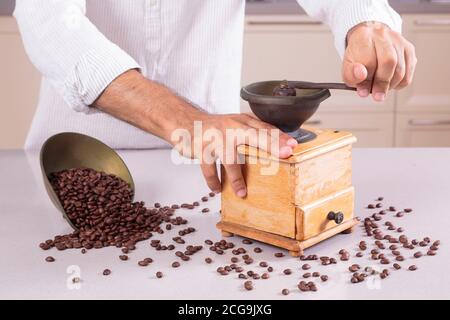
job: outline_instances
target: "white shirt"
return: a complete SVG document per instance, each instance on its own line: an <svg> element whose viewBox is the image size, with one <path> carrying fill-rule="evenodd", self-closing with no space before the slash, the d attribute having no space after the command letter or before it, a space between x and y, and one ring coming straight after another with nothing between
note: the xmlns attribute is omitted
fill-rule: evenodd
<svg viewBox="0 0 450 320"><path fill-rule="evenodd" d="M128 69L139 68L145 77L164 84L192 103L212 113L238 113L245 0L29 0L17 0L14 15L17 20L26 50L31 60L43 75L39 104L25 145L26 149L38 149L49 136L64 131L81 132L97 138L114 148L152 148L166 146L165 142L152 135L90 107L111 81ZM330 26L335 36L336 48L342 57L344 51L346 35L350 28L364 21L380 21L397 31L401 31L401 19L385 0L298 0L308 14Z"/></svg>

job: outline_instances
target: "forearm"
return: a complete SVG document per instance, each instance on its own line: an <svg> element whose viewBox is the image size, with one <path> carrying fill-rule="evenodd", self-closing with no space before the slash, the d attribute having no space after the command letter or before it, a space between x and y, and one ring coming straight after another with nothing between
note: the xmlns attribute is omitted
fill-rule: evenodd
<svg viewBox="0 0 450 320"><path fill-rule="evenodd" d="M207 114L176 95L167 87L145 78L137 70L129 70L121 75L109 84L105 90L94 103L93 106L117 118L127 122L149 133L157 136L167 141L172 144L177 142L171 141L172 131L178 128L191 129L195 120L202 120Z"/></svg>

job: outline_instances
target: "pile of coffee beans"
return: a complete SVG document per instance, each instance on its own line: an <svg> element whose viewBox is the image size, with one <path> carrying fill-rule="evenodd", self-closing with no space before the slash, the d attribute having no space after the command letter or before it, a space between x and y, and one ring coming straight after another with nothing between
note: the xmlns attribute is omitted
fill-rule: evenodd
<svg viewBox="0 0 450 320"><path fill-rule="evenodd" d="M132 202L133 192L129 185L118 177L89 169L71 169L55 173L50 176L50 181L59 199L71 222L79 230L66 235L58 235L39 244L40 248L46 251L54 247L58 250L81 249L81 253L85 253L89 250L112 246L120 248L122 253L118 258L123 261L129 260L129 254L136 249L136 243L167 232L177 232L177 236L172 237L174 244L164 244L158 239L150 239L150 247L158 251L171 251L177 249L174 253L177 259L171 263L171 268L179 268L183 262L189 261L195 254L203 249L202 245L188 245L183 249L178 248L190 238L184 236L197 231L193 226L174 231L174 227L188 224L187 220L180 216L174 217L175 211L181 208L192 210L216 195L211 193L192 203L174 204L170 206L164 206L157 202L150 209L142 202ZM352 249L342 249L334 256L303 255L298 258L301 262L298 268L280 268L276 275L290 277L299 272L301 277L310 281L301 280L296 286L300 292L317 292L319 284L329 281L329 276L314 270L317 266L328 266L345 263L350 274L349 283L359 284L369 277L378 276L381 280L390 277L392 272L399 270L415 271L419 269L415 263L402 266L402 262L413 259L417 261L427 256L435 256L440 246L440 240L433 241L430 237L410 240L402 227L393 222L412 213L411 207L399 210L394 206L385 207L383 203L384 197L379 197L372 203L367 205L367 209L375 210L360 223L366 238L355 245L356 252L350 253ZM209 250L219 256L233 254L228 260L232 263L216 267L216 271L221 276L235 277L242 280L244 289L249 291L255 288L254 281L269 280L275 269L265 261L257 261L257 255L263 251L260 247L249 247L255 244L251 239L242 239L243 247L224 239L216 241L207 239L203 242L208 246ZM153 263L153 258L146 257L137 262L138 266L145 267ZM374 262L369 265L361 264L363 256ZM290 289L285 288L278 291L285 296L291 293ZM274 257L279 258L285 257L285 252L275 252ZM99 273L107 276L112 273L110 269L105 269ZM206 265L214 262L211 257L204 257ZM44 261L54 262L55 258L49 255ZM159 271L154 274L158 279L163 277L163 273ZM208 213L210 209L204 208L198 212ZM250 252L258 254L254 257L250 256ZM373 264L380 264L381 268L376 268ZM351 262L357 258L359 263ZM279 259L279 265L284 261Z"/></svg>

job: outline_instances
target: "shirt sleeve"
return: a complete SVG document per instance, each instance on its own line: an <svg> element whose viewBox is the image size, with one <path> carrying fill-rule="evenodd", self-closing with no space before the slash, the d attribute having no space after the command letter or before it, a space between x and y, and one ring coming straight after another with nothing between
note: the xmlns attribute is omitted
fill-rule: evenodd
<svg viewBox="0 0 450 320"><path fill-rule="evenodd" d="M43 75L58 91L70 107L77 111L89 112L89 107L112 81L127 70L140 68L137 62L118 46L107 39L89 20L86 16L86 0L17 0L14 15L17 21L22 37L26 51L32 62Z"/></svg>
<svg viewBox="0 0 450 320"><path fill-rule="evenodd" d="M310 16L323 22L331 28L335 38L335 45L341 57L344 56L347 35L350 29L363 22L374 21L384 23L393 30L401 33L402 24L402 20L398 13L391 8L387 0L296 0Z"/></svg>

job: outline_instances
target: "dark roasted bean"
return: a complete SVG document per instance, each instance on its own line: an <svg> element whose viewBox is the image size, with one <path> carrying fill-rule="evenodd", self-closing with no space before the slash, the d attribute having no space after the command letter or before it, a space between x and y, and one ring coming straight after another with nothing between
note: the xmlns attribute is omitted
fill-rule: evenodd
<svg viewBox="0 0 450 320"><path fill-rule="evenodd" d="M303 264L302 267L303 270L308 270L312 267L308 264Z"/></svg>
<svg viewBox="0 0 450 320"><path fill-rule="evenodd" d="M55 258L51 256L47 256L45 259L46 262L54 262L55 260Z"/></svg>
<svg viewBox="0 0 450 320"><path fill-rule="evenodd" d="M278 252L273 255L278 258L284 257L284 253L280 252Z"/></svg>
<svg viewBox="0 0 450 320"><path fill-rule="evenodd" d="M244 282L244 288L249 291L252 290L253 290L253 285L252 281L248 281Z"/></svg>
<svg viewBox="0 0 450 320"><path fill-rule="evenodd" d="M283 272L285 275L289 275L292 274L292 270L290 269L287 269L283 270Z"/></svg>

